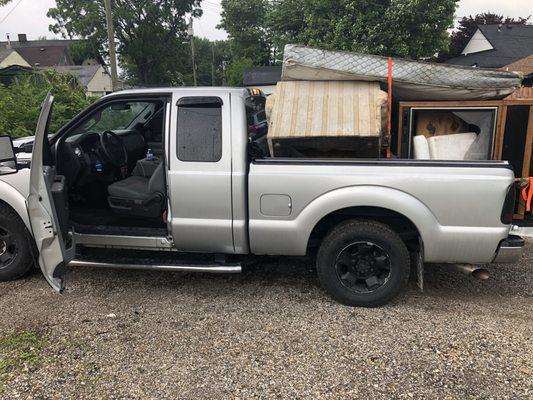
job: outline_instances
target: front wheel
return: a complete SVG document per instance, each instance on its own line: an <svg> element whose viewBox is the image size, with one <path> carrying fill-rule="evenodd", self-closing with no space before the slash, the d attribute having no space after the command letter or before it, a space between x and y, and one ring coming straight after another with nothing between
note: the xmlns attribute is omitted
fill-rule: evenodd
<svg viewBox="0 0 533 400"><path fill-rule="evenodd" d="M351 306L375 307L384 305L398 294L408 281L410 269L410 260L408 251L404 243L398 235L386 225L373 221L351 220L343 223L334 228L324 239L317 255L317 270L319 280L322 286L333 298L342 303Z"/></svg>
<svg viewBox="0 0 533 400"><path fill-rule="evenodd" d="M16 279L26 274L31 268L33 264L32 251L25 228L24 222L20 218L11 208L3 204L0 204L0 281L4 281Z"/></svg>

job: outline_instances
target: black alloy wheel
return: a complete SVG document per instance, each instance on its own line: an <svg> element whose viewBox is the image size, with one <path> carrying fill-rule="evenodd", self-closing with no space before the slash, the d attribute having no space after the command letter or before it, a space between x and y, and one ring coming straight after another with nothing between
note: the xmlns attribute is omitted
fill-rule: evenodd
<svg viewBox="0 0 533 400"><path fill-rule="evenodd" d="M342 222L331 230L323 239L317 255L317 269L318 277L322 287L336 300L344 304L352 306L375 307L383 305L393 299L406 285L409 277L410 269L410 260L409 253L405 244L397 233L389 226L380 222L368 220L358 220L354 219Z"/></svg>
<svg viewBox="0 0 533 400"><path fill-rule="evenodd" d="M4 281L16 279L26 274L33 267L33 250L31 244L32 239L29 235L26 229L25 224L17 213L10 207L6 204L0 203L0 281Z"/></svg>
<svg viewBox="0 0 533 400"><path fill-rule="evenodd" d="M13 235L5 228L0 226L0 269L8 267L13 261L16 257L18 252L18 248L17 243Z"/></svg>
<svg viewBox="0 0 533 400"><path fill-rule="evenodd" d="M383 248L376 244L371 242L358 241L351 244L342 249L337 258L335 266L338 277L345 286L349 289L359 293L368 293L376 290L387 282L390 277L391 271L391 267L390 258Z"/></svg>

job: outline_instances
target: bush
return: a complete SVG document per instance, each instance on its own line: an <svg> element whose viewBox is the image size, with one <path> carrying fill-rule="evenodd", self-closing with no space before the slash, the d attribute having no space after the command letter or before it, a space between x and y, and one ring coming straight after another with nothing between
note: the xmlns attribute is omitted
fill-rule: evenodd
<svg viewBox="0 0 533 400"><path fill-rule="evenodd" d="M85 89L78 85L75 77L68 74L62 74L51 70L39 73L17 77L10 85L0 85L0 135L8 135L14 138L33 135L40 112L40 106L48 91L52 89L55 99L49 133L54 133L62 126L95 100L86 96Z"/></svg>

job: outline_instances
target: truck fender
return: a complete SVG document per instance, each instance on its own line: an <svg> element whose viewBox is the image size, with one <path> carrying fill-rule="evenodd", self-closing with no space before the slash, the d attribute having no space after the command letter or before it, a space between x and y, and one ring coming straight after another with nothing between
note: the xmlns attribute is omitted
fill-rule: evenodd
<svg viewBox="0 0 533 400"><path fill-rule="evenodd" d="M399 213L411 221L417 229L423 242L426 238L433 237L438 231L439 224L435 216L427 206L415 197L399 190L381 186L366 186L353 186L337 189L324 194L315 199L305 207L296 219L306 237L306 245L315 226L326 216L332 213L346 208L363 206L382 208Z"/></svg>
<svg viewBox="0 0 533 400"><path fill-rule="evenodd" d="M30 224L27 210L26 199L20 192L7 182L0 180L0 185L1 201L8 205L17 213L24 223L29 232L32 232Z"/></svg>

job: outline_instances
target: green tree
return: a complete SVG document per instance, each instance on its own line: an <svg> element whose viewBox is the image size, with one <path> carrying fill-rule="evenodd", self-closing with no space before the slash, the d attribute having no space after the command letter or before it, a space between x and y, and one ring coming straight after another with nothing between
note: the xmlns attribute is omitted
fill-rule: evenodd
<svg viewBox="0 0 533 400"><path fill-rule="evenodd" d="M439 53L438 61L443 61L460 55L470 39L474 34L478 28L478 25L496 24L515 25L520 25L527 24L531 16L514 18L507 17L489 12L485 12L474 16L462 17L457 28L451 35L451 40L449 50L444 52Z"/></svg>
<svg viewBox="0 0 533 400"><path fill-rule="evenodd" d="M431 56L437 52L447 48L449 40L447 30L453 26L453 18L456 7L457 0L306 0L300 2L293 0L274 0L270 9L268 18L269 30L274 42L278 48L288 42L294 42L326 48L412 58L416 59Z"/></svg>
<svg viewBox="0 0 533 400"><path fill-rule="evenodd" d="M219 86L225 84L225 66L229 64L231 59L230 43L227 41L213 41L203 38L195 38L196 58L198 82L198 86L211 86L213 82L215 86ZM192 85L193 81L192 72L192 65L189 74L185 76L185 85Z"/></svg>
<svg viewBox="0 0 533 400"><path fill-rule="evenodd" d="M69 47L69 52L73 62L76 65L81 65L85 61L89 59L95 59L100 62L105 63L99 50L100 47L98 43L90 39L73 42Z"/></svg>
<svg viewBox="0 0 533 400"><path fill-rule="evenodd" d="M52 134L95 100L91 98L87 98L84 88L78 85L75 77L68 74L62 74L49 70L42 73L31 74L18 77L9 85L0 85L0 132L15 137L20 137L33 135L40 112L40 106L48 91L52 90L55 97L54 108L51 121L50 130Z"/></svg>
<svg viewBox="0 0 533 400"><path fill-rule="evenodd" d="M177 84L183 82L184 62L187 52L187 25L186 16L198 17L201 15L200 0L114 0L112 7L117 49L125 77L135 83L148 84L170 83ZM57 22L49 27L52 32L62 34L66 37L77 37L88 39L91 44L97 46L103 57L107 56L107 39L104 1L66 0L56 0L56 7L49 10L47 15Z"/></svg>
<svg viewBox="0 0 533 400"><path fill-rule="evenodd" d="M227 30L232 42L234 57L247 58L253 61L255 65L264 65L280 62L284 45L288 43L297 43L325 48L413 58L417 59L431 56L438 52L447 48L449 41L448 29L452 27L457 0L254 0L222 0L223 7L221 27Z"/></svg>
<svg viewBox="0 0 533 400"><path fill-rule="evenodd" d="M305 43L303 33L307 25L306 16L303 10L309 8L309 0L273 0L271 3L267 13L265 22L272 40L273 50L272 54L274 63L282 60L284 46L289 43Z"/></svg>
<svg viewBox="0 0 533 400"><path fill-rule="evenodd" d="M226 30L230 39L232 57L236 59L251 59L255 65L268 65L271 61L271 44L266 24L266 20L269 7L269 0L222 0L221 4L222 8L220 28Z"/></svg>
<svg viewBox="0 0 533 400"><path fill-rule="evenodd" d="M234 58L228 66L226 70L226 75L227 85L232 86L243 86L243 71L245 68L254 66L253 60L246 58Z"/></svg>

